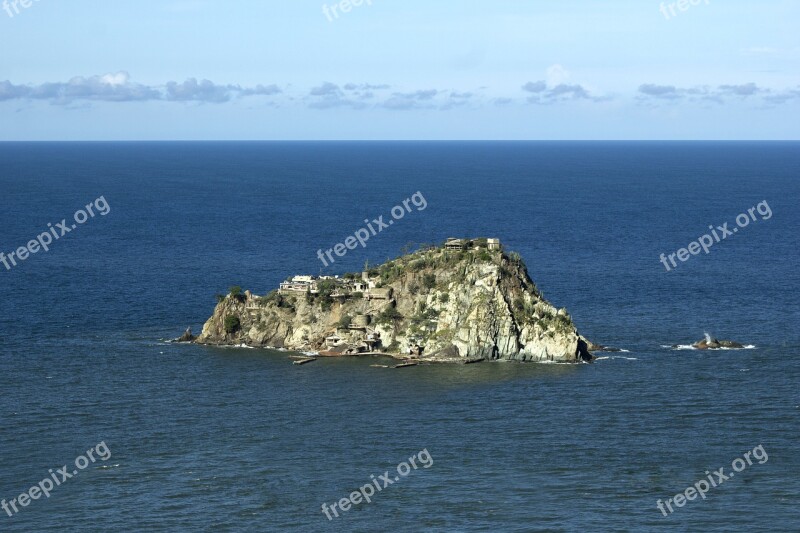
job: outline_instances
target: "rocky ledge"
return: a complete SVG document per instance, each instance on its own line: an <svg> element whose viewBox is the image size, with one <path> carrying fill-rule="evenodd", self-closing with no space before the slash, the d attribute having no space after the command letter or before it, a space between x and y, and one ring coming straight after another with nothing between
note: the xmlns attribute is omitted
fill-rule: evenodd
<svg viewBox="0 0 800 533"><path fill-rule="evenodd" d="M721 349L725 348L730 349L742 349L746 346L740 343L728 340L718 340L709 336L698 341L692 345L695 348L700 350L717 349Z"/></svg>
<svg viewBox="0 0 800 533"><path fill-rule="evenodd" d="M333 277L295 276L282 283L280 288L260 297L235 286L227 296L218 296L218 304L195 343L216 345L245 345L317 352L327 356L379 353L436 362L471 362L479 359L577 363L593 359L587 341L579 335L567 311L555 307L545 300L529 276L525 265L517 253L504 254L497 239L450 240L444 246L424 248L359 273Z"/></svg>

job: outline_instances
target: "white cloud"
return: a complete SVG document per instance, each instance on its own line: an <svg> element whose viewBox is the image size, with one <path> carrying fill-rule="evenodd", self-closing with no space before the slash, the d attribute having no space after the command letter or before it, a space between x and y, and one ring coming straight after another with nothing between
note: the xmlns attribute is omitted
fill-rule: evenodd
<svg viewBox="0 0 800 533"><path fill-rule="evenodd" d="M546 80L548 85L553 86L561 85L566 83L570 79L570 74L564 67L559 64L554 64L547 68L546 73Z"/></svg>
<svg viewBox="0 0 800 533"><path fill-rule="evenodd" d="M107 84L116 86L119 85L123 85L127 84L130 76L127 72L122 71L115 74L107 74L101 77L102 82Z"/></svg>
<svg viewBox="0 0 800 533"><path fill-rule="evenodd" d="M131 81L128 72L120 72L88 77L75 77L66 82L52 82L35 85L16 85L8 81L0 82L0 101L17 99L48 100L55 104L71 104L80 101L130 102L160 100L190 102L223 103L237 97L276 95L282 91L275 85L258 85L252 88L243 88L237 85L218 85L208 80L197 81L194 77L180 83L172 81L162 87L139 84Z"/></svg>

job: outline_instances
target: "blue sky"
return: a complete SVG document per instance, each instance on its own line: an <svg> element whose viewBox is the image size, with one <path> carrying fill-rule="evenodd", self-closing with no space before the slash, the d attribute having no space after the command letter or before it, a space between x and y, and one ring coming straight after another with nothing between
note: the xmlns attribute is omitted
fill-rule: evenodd
<svg viewBox="0 0 800 533"><path fill-rule="evenodd" d="M6 0L9 12L0 8L0 140L403 139L800 139L800 0L694 0L681 10L677 1L513 0L479 1L372 0L343 13L339 2L315 0L32 0L29 7Z"/></svg>

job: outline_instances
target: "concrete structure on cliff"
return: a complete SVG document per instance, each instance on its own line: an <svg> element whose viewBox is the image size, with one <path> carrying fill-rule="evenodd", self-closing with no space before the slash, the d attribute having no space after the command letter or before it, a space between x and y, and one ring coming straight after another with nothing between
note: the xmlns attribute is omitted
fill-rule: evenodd
<svg viewBox="0 0 800 533"><path fill-rule="evenodd" d="M444 249L450 251L455 251L485 248L492 251L498 251L502 250L502 246L498 238L459 239L451 237L447 239L444 245Z"/></svg>

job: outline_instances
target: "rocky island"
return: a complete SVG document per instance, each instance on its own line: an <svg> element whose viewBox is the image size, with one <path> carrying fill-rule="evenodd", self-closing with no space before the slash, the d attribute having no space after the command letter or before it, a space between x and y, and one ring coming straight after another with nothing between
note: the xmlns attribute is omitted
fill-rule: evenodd
<svg viewBox="0 0 800 533"><path fill-rule="evenodd" d="M473 362L483 360L506 360L577 363L592 360L588 342L579 335L567 311L555 307L545 300L528 274L527 268L518 254L504 252L498 239L449 239L443 246L429 246L374 267L341 276L294 276L265 296L256 296L235 286L228 295L219 296L215 310L194 343L217 345L242 345L317 352L324 356L378 354L436 362Z"/></svg>

